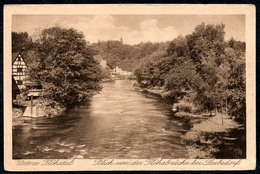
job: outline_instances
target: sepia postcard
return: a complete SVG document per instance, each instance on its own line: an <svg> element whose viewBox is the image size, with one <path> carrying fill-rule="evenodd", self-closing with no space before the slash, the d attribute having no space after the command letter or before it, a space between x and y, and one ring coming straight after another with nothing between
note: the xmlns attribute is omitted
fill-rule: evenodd
<svg viewBox="0 0 260 174"><path fill-rule="evenodd" d="M229 5L167 4L119 5L106 4L101 5L4 5L4 169L8 171L138 171L223 170L254 170L256 166L256 103L255 73L256 62L256 18L254 5Z"/></svg>

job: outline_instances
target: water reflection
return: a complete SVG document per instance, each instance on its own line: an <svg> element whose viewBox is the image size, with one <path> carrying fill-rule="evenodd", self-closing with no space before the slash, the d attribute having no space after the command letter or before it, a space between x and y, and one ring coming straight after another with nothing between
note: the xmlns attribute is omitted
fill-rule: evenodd
<svg viewBox="0 0 260 174"><path fill-rule="evenodd" d="M78 109L67 111L63 116L52 118L32 119L26 120L23 126L18 126L13 129L13 157L17 159L24 158L22 159L71 158L76 156L79 158L187 158L185 146L181 141L181 135L185 133L187 129L176 120L172 116L170 106L155 96L135 90L132 86L135 81L127 80L117 80L113 82L105 82L101 93L93 97L90 103Z"/></svg>

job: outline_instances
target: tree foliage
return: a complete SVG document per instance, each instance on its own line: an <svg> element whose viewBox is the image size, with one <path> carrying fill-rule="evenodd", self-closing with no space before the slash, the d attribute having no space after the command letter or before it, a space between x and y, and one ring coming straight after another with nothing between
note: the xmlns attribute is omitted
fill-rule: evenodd
<svg viewBox="0 0 260 174"><path fill-rule="evenodd" d="M22 32L18 33L16 32L12 32L12 52L15 53L13 52L18 52L30 50L34 48L35 46L35 45L32 40L32 39L28 34L27 32Z"/></svg>
<svg viewBox="0 0 260 174"><path fill-rule="evenodd" d="M109 41L94 43L93 46L98 52L101 57L107 61L108 66L112 69L116 67L117 66L127 71L133 71L136 67L136 65L140 63L145 57L154 53L161 45L162 44L157 43L153 43L149 42L145 43L140 43L136 45L132 45L124 44L122 40L121 41L113 40L109 40Z"/></svg>
<svg viewBox="0 0 260 174"><path fill-rule="evenodd" d="M30 69L30 77L34 80L40 81L43 86L45 94L44 96L62 104L67 108L82 104L82 102L87 101L93 94L102 88L99 84L101 71L97 61L94 60L93 55L93 51L87 45L83 34L73 29L65 29L58 27L43 29L37 41L38 47L36 51L36 57L33 65Z"/></svg>
<svg viewBox="0 0 260 174"><path fill-rule="evenodd" d="M164 54L155 60L141 63L135 72L139 83L145 87L163 86L172 94L173 102L184 97L184 96L188 96L193 103L199 106L203 109L207 109L211 110L228 105L230 115L243 120L245 117L245 90L246 92L245 83L245 42L237 41L233 38L226 42L224 39L225 33L223 24L215 25L206 25L203 23L196 27L192 33L185 36L179 36L170 42Z"/></svg>

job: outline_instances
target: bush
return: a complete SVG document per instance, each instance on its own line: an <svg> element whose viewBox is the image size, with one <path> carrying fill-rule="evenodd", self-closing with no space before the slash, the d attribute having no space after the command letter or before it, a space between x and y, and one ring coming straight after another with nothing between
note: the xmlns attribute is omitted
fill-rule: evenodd
<svg viewBox="0 0 260 174"><path fill-rule="evenodd" d="M175 103L173 106L174 109L175 107L178 111L189 112L189 113L193 111L194 109L195 111L195 107L194 104L191 103L186 101L180 101L179 103Z"/></svg>

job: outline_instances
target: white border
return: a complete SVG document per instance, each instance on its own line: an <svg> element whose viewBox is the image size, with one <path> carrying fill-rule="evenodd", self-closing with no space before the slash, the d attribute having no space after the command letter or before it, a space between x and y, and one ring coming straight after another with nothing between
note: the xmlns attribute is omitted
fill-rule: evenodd
<svg viewBox="0 0 260 174"><path fill-rule="evenodd" d="M255 5L191 5L193 4L185 5L132 5L124 5L120 4L118 5L5 5L4 8L4 88L4 169L10 171L88 171L135 170L158 170L162 171L163 170L253 170L256 166L256 109L256 93L255 72L256 68L256 55L255 51L256 45L255 38L256 40L256 30ZM11 43L12 15L15 14L71 14L138 14L222 14L246 14L246 71L247 89L246 93L247 115L247 154L246 159L242 160L240 165L235 167L222 165L192 166L179 165L173 166L99 166L93 165L94 160L86 159L77 159L72 166L18 166L15 160L12 159L12 105L11 96L12 92L11 67ZM125 159L128 161L135 161L132 159ZM32 161L44 161L42 160L29 160Z"/></svg>

